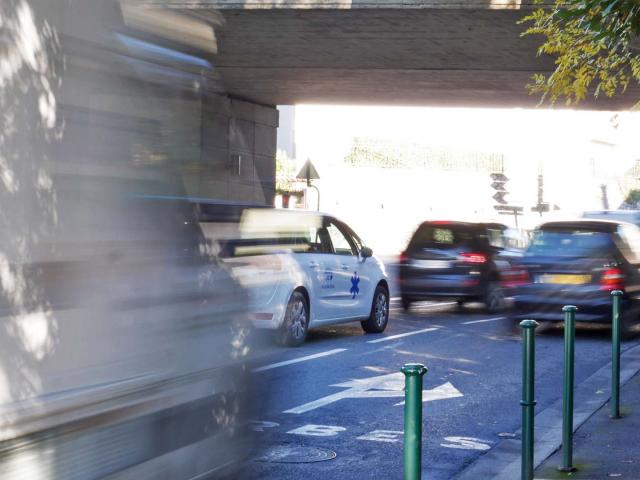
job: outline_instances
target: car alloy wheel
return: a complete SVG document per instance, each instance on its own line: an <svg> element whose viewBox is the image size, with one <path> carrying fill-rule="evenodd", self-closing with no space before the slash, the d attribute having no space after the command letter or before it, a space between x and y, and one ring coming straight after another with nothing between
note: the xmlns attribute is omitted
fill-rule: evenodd
<svg viewBox="0 0 640 480"><path fill-rule="evenodd" d="M377 294L375 304L375 313L376 325L379 327L381 327L386 323L388 314L388 302L386 294L384 291L380 290Z"/></svg>

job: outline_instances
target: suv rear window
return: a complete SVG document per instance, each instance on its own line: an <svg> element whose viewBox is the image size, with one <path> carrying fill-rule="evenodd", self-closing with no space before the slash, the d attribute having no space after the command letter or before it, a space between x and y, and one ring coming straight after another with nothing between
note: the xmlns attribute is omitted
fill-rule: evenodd
<svg viewBox="0 0 640 480"><path fill-rule="evenodd" d="M409 244L409 248L421 248L450 249L455 248L472 240L473 237L469 227L457 224L422 224L414 234Z"/></svg>
<svg viewBox="0 0 640 480"><path fill-rule="evenodd" d="M535 232L529 247L525 253L526 256L538 255L551 256L586 256L608 250L614 247L610 234L602 232L597 232L585 230L554 230L539 230Z"/></svg>

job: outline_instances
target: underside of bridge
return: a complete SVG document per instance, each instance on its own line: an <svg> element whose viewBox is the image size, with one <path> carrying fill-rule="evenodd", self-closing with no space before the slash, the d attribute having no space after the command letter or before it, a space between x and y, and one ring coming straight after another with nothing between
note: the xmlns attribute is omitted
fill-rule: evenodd
<svg viewBox="0 0 640 480"><path fill-rule="evenodd" d="M217 52L213 60L225 93L234 97L266 105L310 103L425 105L440 106L531 107L539 103L540 97L530 95L526 88L534 73L553 71L553 58L535 54L543 38L521 37L524 26L517 23L532 7L530 2L475 0L408 1L396 4L371 0L367 3L349 2L254 1L219 0L181 3L172 7L208 20L215 28ZM614 99L587 100L580 108L614 110L628 108L640 92L636 90Z"/></svg>

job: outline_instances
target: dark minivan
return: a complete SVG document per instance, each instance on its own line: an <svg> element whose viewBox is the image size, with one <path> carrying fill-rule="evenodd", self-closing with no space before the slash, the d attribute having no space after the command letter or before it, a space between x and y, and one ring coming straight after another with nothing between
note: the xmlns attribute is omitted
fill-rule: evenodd
<svg viewBox="0 0 640 480"><path fill-rule="evenodd" d="M578 306L576 320L586 322L611 322L611 290L624 290L621 328L627 336L638 315L638 293L640 289L640 229L631 223L602 220L548 221L538 227L534 233L531 243L521 259L520 266L526 273L528 281L516 289L514 303L514 315L515 319L530 318L540 321L563 321L562 307L566 305Z"/></svg>
<svg viewBox="0 0 640 480"><path fill-rule="evenodd" d="M505 306L504 273L512 271L511 265L517 253L506 248L504 232L508 229L505 225L497 223L444 221L428 221L421 224L411 238L406 249L400 256L399 280L403 308L408 309L415 300L452 299L462 303L468 301L480 301L485 303L488 311L495 312L503 310Z"/></svg>

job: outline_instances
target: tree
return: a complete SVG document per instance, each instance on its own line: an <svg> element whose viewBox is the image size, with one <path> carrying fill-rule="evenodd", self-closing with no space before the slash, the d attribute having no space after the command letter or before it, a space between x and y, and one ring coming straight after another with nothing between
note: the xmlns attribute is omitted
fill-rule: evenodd
<svg viewBox="0 0 640 480"><path fill-rule="evenodd" d="M629 191L623 203L619 208L624 209L636 209L640 208L640 189L634 188Z"/></svg>
<svg viewBox="0 0 640 480"><path fill-rule="evenodd" d="M532 83L528 85L530 92L541 94L543 99L554 103L563 97L568 105L576 104L591 94L597 97L602 94L611 97L624 92L632 81L640 83L640 52L637 42L640 32L640 2L636 0L554 0L553 6L539 8L519 22L529 25L523 36L542 35L546 39L538 50L538 55L548 54L556 57L554 71L548 75L534 74Z"/></svg>
<svg viewBox="0 0 640 480"><path fill-rule="evenodd" d="M296 164L295 160L289 158L284 150L277 150L276 155L276 193L292 193L301 192L302 190L299 185L299 181L295 178L296 172Z"/></svg>

